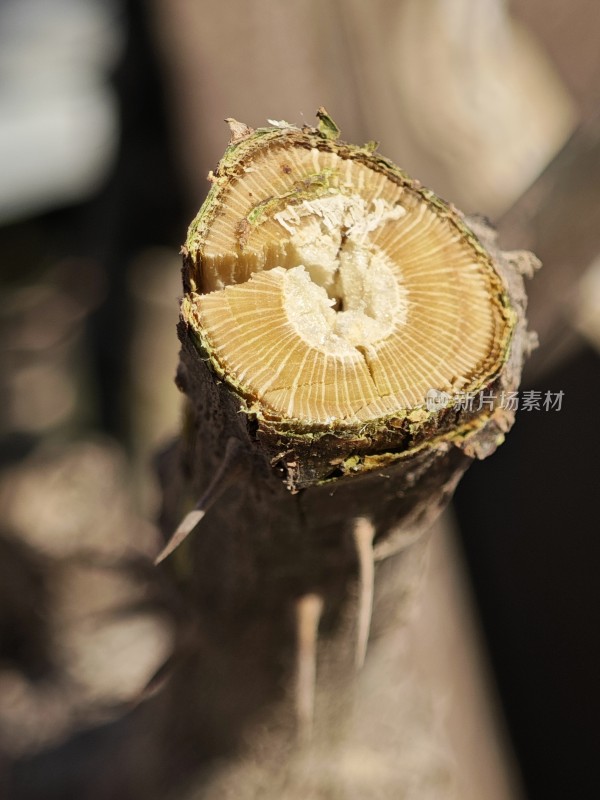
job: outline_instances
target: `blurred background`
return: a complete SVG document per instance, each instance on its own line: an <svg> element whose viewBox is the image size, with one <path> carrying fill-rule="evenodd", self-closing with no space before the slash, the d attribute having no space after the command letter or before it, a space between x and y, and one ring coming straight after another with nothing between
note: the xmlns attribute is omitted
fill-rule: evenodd
<svg viewBox="0 0 600 800"><path fill-rule="evenodd" d="M176 369L180 244L208 189L207 172L215 166L230 136L223 120L232 116L256 128L271 119L313 124L316 107L325 105L349 142L379 141L379 151L467 213L485 214L498 229L503 250L532 249L545 265L530 284L530 323L541 343L526 367L523 389L564 393L561 410L520 411L507 443L486 464L475 464L460 484L454 506L455 554L487 656L508 755L525 799L600 797L597 773L600 655L597 641L600 551L595 500L600 480L596 407L600 387L600 4L587 0L325 0L228 0L0 0L0 504L0 798L143 797L138 786L115 790L103 764L118 772L133 702L157 676L175 648L177 609L169 587L150 565L160 539L154 523L160 499L151 460L179 428L180 402L173 380Z"/></svg>

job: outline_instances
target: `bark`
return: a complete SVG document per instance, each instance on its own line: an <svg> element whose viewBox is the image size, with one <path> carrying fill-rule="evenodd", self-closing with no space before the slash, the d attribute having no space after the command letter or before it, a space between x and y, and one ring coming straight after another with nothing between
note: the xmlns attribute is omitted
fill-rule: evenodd
<svg viewBox="0 0 600 800"><path fill-rule="evenodd" d="M188 645L164 700L166 718L176 708L178 730L170 760L182 771L204 769L189 797L364 797L365 786L352 775L353 750L370 735L364 720L372 692L384 689L367 669L360 671L367 640L372 643L407 620L422 570L428 530L449 499L456 484L470 463L493 452L513 422L514 414L500 406L500 394L517 390L523 360L534 343L527 331L522 273L532 273L537 261L527 253L500 253L493 232L481 220L468 220L500 276L518 320L502 372L487 389L496 399L493 412L438 419L407 452L406 436L379 440L370 454L368 444L340 438L332 432L310 440L279 430L275 434L268 424L241 412L241 398L212 371L185 316L180 320L181 360L176 382L186 396L183 436L162 459L163 529L168 537L196 499L201 498L183 531L201 522L166 564L182 589L189 611ZM380 737L370 757L380 756L385 747L395 767L368 784L374 796L404 797L418 785L420 798L450 796L452 768L418 677L404 675L400 657L398 692L406 694L389 729L396 732L384 746ZM360 469L332 469L331 462L360 464ZM224 772L217 767L225 756L239 754Z"/></svg>

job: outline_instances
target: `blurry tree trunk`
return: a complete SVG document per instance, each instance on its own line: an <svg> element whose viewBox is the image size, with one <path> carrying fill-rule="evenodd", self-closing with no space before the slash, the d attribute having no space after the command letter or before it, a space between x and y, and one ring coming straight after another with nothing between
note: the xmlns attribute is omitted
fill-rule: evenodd
<svg viewBox="0 0 600 800"><path fill-rule="evenodd" d="M510 207L563 145L576 124L575 108L555 69L530 33L511 16L506 0L371 0L336 0L327 4L311 0L291 0L284 5L273 0L259 0L252 7L240 0L213 6L187 0L153 0L157 41L162 50L175 130L179 136L183 175L195 200L203 191L205 177L222 153L221 120L232 115L255 127L272 118L307 122L317 106L326 105L350 141L379 140L382 151L410 173L469 213L482 213L494 218ZM291 33L303 46L289 53ZM201 47L196 33L202 31Z"/></svg>

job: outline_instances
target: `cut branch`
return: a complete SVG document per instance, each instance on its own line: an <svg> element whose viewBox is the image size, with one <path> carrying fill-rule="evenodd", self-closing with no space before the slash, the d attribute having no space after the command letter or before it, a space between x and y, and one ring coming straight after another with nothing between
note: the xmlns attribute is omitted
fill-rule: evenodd
<svg viewBox="0 0 600 800"><path fill-rule="evenodd" d="M225 752L259 718L278 753L289 753L299 721L303 737L312 728L314 745L341 741L352 712L357 666L364 662L383 560L397 553L395 605L403 606L420 567L413 546L447 503L468 464L493 452L515 419L502 400L518 387L523 360L534 342L526 327L523 279L537 262L530 254L500 252L493 231L481 220L468 219L367 146L358 148L339 141L337 128L321 108L319 128L299 128L283 123L254 131L230 120L232 140L212 179L213 188L190 229L184 252L184 289L179 330L182 347L178 384L187 396L179 482L200 502L178 527L181 491L172 491L177 476L169 472L164 519L174 536L159 558L169 554L204 512L201 534L188 539L185 590L198 618L206 651L186 678L193 683L190 717L206 720ZM296 680L296 692L283 691Z"/></svg>

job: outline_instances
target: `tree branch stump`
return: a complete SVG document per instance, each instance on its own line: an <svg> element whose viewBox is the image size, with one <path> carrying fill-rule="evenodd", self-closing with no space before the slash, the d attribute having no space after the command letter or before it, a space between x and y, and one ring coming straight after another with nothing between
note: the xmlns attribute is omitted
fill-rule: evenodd
<svg viewBox="0 0 600 800"><path fill-rule="evenodd" d="M203 796L365 797L349 762L360 726L371 643L406 619L422 567L427 532L469 464L494 452L515 419L504 398L518 388L523 360L535 342L527 331L522 274L531 274L538 262L529 253L501 253L486 222L465 217L377 153L373 144L357 147L340 142L338 129L322 108L318 127L300 129L283 122L255 131L231 120L231 144L212 179L213 188L190 230L184 250L184 295L178 332L182 347L177 382L186 397L182 437L162 463L164 493L163 528L170 538L157 560L166 559L188 602L193 641L171 684L168 706L178 709L178 763L211 765L234 752L246 753L225 778L204 778ZM435 737L417 701L396 724L420 742L419 757L396 740L400 767L381 778L383 796L402 797L416 781L423 797L439 797L451 771L440 747L427 747ZM470 406L457 402L470 394Z"/></svg>

